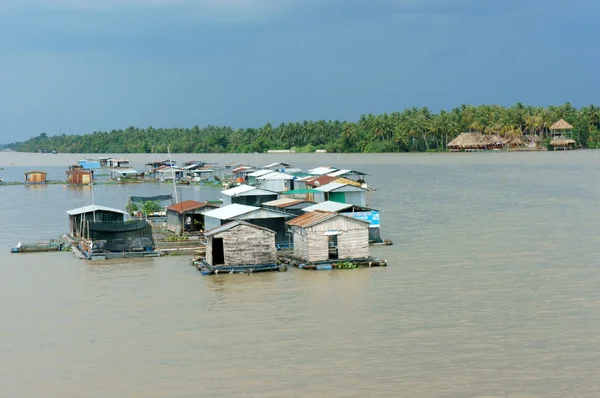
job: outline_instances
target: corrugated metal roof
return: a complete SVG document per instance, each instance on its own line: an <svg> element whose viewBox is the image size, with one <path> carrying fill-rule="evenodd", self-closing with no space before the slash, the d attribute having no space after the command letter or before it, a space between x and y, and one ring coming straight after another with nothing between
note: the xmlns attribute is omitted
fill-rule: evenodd
<svg viewBox="0 0 600 398"><path fill-rule="evenodd" d="M232 204L223 207L205 212L201 213L206 217L209 217L217 219L224 220L230 219L243 214L259 209L258 207L242 205L240 204Z"/></svg>
<svg viewBox="0 0 600 398"><path fill-rule="evenodd" d="M295 178L294 177L288 174L279 172L272 172L257 178L257 180L292 180Z"/></svg>
<svg viewBox="0 0 600 398"><path fill-rule="evenodd" d="M327 166L323 167L318 167L314 169L308 171L309 174L317 175L321 175L328 174L332 173L338 170L338 169Z"/></svg>
<svg viewBox="0 0 600 398"><path fill-rule="evenodd" d="M240 225L245 225L254 228L259 229L276 235L276 232L264 227L259 226L243 221L239 220L235 220L220 226L204 232L204 236L212 236L217 234L231 229L236 227Z"/></svg>
<svg viewBox="0 0 600 398"><path fill-rule="evenodd" d="M338 212L345 209L349 208L353 206L352 204L341 203L330 201L319 203L312 206L307 207L301 210L308 212L321 211L334 212Z"/></svg>
<svg viewBox="0 0 600 398"><path fill-rule="evenodd" d="M273 173L276 171L272 170L258 170L247 175L250 177L259 177L263 176L267 174Z"/></svg>
<svg viewBox="0 0 600 398"><path fill-rule="evenodd" d="M289 167L294 167L290 164L289 164L281 162L277 162L265 166L262 168L267 169L276 167L280 167L284 168Z"/></svg>
<svg viewBox="0 0 600 398"><path fill-rule="evenodd" d="M246 185L240 185L240 186L232 188L228 190L222 191L221 193L228 196L260 196L275 195L279 194L276 192L267 190ZM241 188L242 189L237 189L237 188ZM247 187L243 188L240 187Z"/></svg>
<svg viewBox="0 0 600 398"><path fill-rule="evenodd" d="M329 176L330 175L327 175L323 176L311 176L311 177L307 179L303 179L303 180L307 186L308 185L314 187L323 186L330 182L334 181L338 178L337 177Z"/></svg>
<svg viewBox="0 0 600 398"><path fill-rule="evenodd" d="M233 173L237 173L246 171L253 170L253 168L249 166L241 166L232 170Z"/></svg>
<svg viewBox="0 0 600 398"><path fill-rule="evenodd" d="M240 194L241 193L253 190L257 189L256 188L248 185L243 184L223 191L221 191L221 193L227 196L235 196Z"/></svg>
<svg viewBox="0 0 600 398"><path fill-rule="evenodd" d="M90 205L82 207L66 211L67 214L72 215L76 215L94 212L95 211L104 211L116 213L126 214L128 213L124 211L119 209L112 208L96 205Z"/></svg>
<svg viewBox="0 0 600 398"><path fill-rule="evenodd" d="M306 202L308 201L298 199L288 198L282 198L280 199L279 199L263 203L262 206L267 206L283 208L302 203Z"/></svg>
<svg viewBox="0 0 600 398"><path fill-rule="evenodd" d="M355 170L347 169L343 169L345 170L339 170L335 172L331 173L330 173L327 175L334 176L353 175L369 175L369 174Z"/></svg>
<svg viewBox="0 0 600 398"><path fill-rule="evenodd" d="M259 209L235 216L234 218L246 220L258 219L281 218L285 218L289 219L294 217L294 215L280 211L262 208L257 208Z"/></svg>
<svg viewBox="0 0 600 398"><path fill-rule="evenodd" d="M214 208L218 206L210 204L206 202L200 202L192 200L187 200L185 201L168 206L166 209L174 211L180 214L189 211L197 209L204 207L209 207Z"/></svg>
<svg viewBox="0 0 600 398"><path fill-rule="evenodd" d="M313 226L330 219L339 216L339 214L331 212L315 211L313 212L309 212L292 220L287 222L287 225L291 226L295 226L305 228Z"/></svg>
<svg viewBox="0 0 600 398"><path fill-rule="evenodd" d="M324 192L330 192L338 189L344 187L351 187L356 190L356 189L365 191L367 190L363 188L358 186L355 186L351 184L341 183L335 181L327 184L314 189L317 191Z"/></svg>

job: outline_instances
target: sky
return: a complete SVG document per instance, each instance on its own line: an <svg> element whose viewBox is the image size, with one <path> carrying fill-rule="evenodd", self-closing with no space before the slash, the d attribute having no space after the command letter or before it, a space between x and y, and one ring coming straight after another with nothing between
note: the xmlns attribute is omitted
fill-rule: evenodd
<svg viewBox="0 0 600 398"><path fill-rule="evenodd" d="M600 2L595 0L0 0L0 143L19 141L41 134L86 133L137 126L142 127L184 127L214 125L249 127L317 119L358 120L361 114L398 111L415 106L426 106L435 112L464 104L497 104L509 106L517 102L539 106L569 102L576 106L598 103L600 56L597 46L600 28L597 22Z"/></svg>

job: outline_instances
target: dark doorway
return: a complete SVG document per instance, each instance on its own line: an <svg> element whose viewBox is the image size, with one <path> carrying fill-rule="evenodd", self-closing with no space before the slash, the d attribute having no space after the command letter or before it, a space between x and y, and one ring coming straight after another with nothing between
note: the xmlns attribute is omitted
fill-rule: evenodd
<svg viewBox="0 0 600 398"><path fill-rule="evenodd" d="M224 253L223 238L213 238L212 247L212 265L222 265L225 263L224 258Z"/></svg>
<svg viewBox="0 0 600 398"><path fill-rule="evenodd" d="M338 242L337 235L330 235L328 237L329 257L327 257L331 260L338 259Z"/></svg>

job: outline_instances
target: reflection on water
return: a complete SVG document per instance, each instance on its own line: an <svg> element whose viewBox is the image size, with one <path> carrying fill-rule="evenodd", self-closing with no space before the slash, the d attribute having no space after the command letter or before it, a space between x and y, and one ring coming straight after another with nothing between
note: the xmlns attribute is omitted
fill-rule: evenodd
<svg viewBox="0 0 600 398"><path fill-rule="evenodd" d="M379 190L370 197L370 205L382 211L382 237L394 241L394 246L373 248L373 254L388 258L389 268L311 273L293 269L283 273L202 277L185 256L85 262L66 253L9 255L9 248L18 242L54 238L67 230L66 210L91 203L90 187L68 188L61 185L0 187L4 211L0 231L0 377L3 396L28 397L170 397L223 396L289 397L306 396L357 397L599 397L600 301L598 211L600 160L594 150L569 153L522 154L380 155L289 155L277 158L261 155L262 164L282 160L304 167L317 164L355 167L372 174L367 183ZM94 193L97 204L123 208L129 196L171 193L172 184L95 185ZM219 198L219 188L180 187L183 198L201 200ZM63 162L45 167L50 176L64 174ZM208 155L201 160L228 163L230 155ZM20 175L32 166L2 171ZM231 155L236 162L246 155ZM130 156L140 164L146 159Z"/></svg>

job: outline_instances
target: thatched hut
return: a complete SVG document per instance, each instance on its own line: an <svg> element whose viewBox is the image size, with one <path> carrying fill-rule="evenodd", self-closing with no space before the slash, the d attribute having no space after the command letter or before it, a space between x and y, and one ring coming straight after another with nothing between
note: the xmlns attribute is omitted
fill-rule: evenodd
<svg viewBox="0 0 600 398"><path fill-rule="evenodd" d="M550 143L554 150L567 150L574 149L576 145L576 141L572 139L573 126L571 125L563 119L561 119L550 126L550 132L552 139Z"/></svg>
<svg viewBox="0 0 600 398"><path fill-rule="evenodd" d="M480 150L485 149L485 145L483 141L484 137L481 133L475 132L471 132L467 133L461 133L454 139L447 144L447 148L451 151L457 152L460 151L465 151Z"/></svg>

